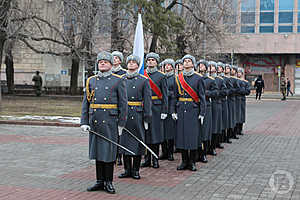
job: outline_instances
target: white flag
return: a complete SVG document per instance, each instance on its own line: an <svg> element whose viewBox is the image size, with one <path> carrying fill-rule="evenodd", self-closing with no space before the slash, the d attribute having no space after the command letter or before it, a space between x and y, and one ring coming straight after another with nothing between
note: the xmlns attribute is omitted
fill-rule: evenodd
<svg viewBox="0 0 300 200"><path fill-rule="evenodd" d="M139 73L142 74L144 74L144 44L143 29L142 18L140 12L138 15L138 20L136 28L134 42L133 55L135 55L139 57L140 59Z"/></svg>

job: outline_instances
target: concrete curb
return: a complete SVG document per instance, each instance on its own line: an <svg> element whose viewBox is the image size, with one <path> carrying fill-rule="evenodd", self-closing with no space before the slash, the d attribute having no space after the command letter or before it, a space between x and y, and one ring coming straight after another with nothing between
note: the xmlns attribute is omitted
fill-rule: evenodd
<svg viewBox="0 0 300 200"><path fill-rule="evenodd" d="M14 120L0 120L0 124L7 124L24 125L28 125L45 126L52 126L69 127L80 127L80 125L78 124L69 123L55 122L51 122L35 121L30 121Z"/></svg>

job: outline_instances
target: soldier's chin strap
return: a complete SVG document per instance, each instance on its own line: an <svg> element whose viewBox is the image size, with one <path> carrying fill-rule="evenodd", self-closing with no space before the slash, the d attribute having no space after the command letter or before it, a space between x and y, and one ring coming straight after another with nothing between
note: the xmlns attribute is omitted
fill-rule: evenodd
<svg viewBox="0 0 300 200"><path fill-rule="evenodd" d="M157 160L158 158L158 157L153 151L150 147L149 147L142 141L138 138L132 133L127 129L124 127L124 130L128 133L135 139L145 147Z"/></svg>
<svg viewBox="0 0 300 200"><path fill-rule="evenodd" d="M121 145L116 142L115 142L104 136L103 135L91 130L89 130L89 132L94 134L111 143L119 147L133 155L137 155L136 154L125 147Z"/></svg>

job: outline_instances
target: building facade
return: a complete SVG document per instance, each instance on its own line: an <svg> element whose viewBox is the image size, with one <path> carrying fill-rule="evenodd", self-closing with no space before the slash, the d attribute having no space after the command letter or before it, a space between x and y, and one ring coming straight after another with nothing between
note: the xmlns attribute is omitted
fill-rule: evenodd
<svg viewBox="0 0 300 200"><path fill-rule="evenodd" d="M244 67L246 72L246 78L253 82L258 75L262 75L266 86L265 90L275 92L279 91L279 76L283 74L291 81L292 89L296 94L300 94L300 0L236 0L236 26L231 37L224 43L224 47L221 52L231 53L237 60L237 64Z"/></svg>

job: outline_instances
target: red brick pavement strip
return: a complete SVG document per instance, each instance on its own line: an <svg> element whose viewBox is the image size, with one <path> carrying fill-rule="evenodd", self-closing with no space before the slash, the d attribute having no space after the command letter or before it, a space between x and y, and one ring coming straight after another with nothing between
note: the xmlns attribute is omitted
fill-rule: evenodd
<svg viewBox="0 0 300 200"><path fill-rule="evenodd" d="M65 200L69 199L74 200L99 199L107 200L111 199L118 200L116 199L125 200L138 200L136 199L145 200L158 200L160 199L148 198L144 198L132 196L116 194L111 195L104 192L84 192L68 190L48 189L42 189L30 188L14 186L0 186L0 199L3 200L48 200L46 199L53 200Z"/></svg>
<svg viewBox="0 0 300 200"><path fill-rule="evenodd" d="M135 180L131 178L119 179L118 175L123 172L123 166L116 166L114 173L114 181L117 182L132 184L140 184L153 186L164 187L174 187L179 184L180 184L193 174L193 172L188 170L182 171L177 171L176 168L181 162L180 158L180 154L174 154L175 161L159 161L160 167L159 169L149 168L141 168L140 170L141 180ZM90 180L95 180L95 169L94 165L89 167L78 170L72 172L61 176L58 178L67 179ZM198 171L199 169L206 164L202 163L197 163ZM213 159L213 156L208 156L208 160ZM217 153L219 153L223 150L217 149Z"/></svg>
<svg viewBox="0 0 300 200"><path fill-rule="evenodd" d="M7 135L1 134L0 141L0 143L23 143L42 144L56 144L67 145L72 144L87 145L88 143L88 138L86 137L77 137L57 136L39 136L35 137L31 136L13 135Z"/></svg>
<svg viewBox="0 0 300 200"><path fill-rule="evenodd" d="M300 121L300 101L294 101L292 102L283 102L287 104L284 104L285 108L283 109L275 115L263 121L254 129L246 131L247 134L260 134L278 136L300 136L300 125L299 127Z"/></svg>

